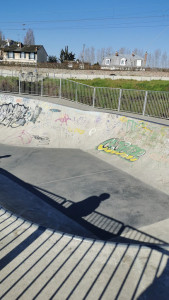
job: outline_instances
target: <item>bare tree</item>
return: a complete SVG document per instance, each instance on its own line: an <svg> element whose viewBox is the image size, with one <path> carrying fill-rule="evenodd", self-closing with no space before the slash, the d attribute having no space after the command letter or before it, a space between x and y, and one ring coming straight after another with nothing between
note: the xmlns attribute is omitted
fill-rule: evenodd
<svg viewBox="0 0 169 300"><path fill-rule="evenodd" d="M151 67L151 53L148 53L147 58L146 66L149 67Z"/></svg>
<svg viewBox="0 0 169 300"><path fill-rule="evenodd" d="M160 49L156 49L154 53L154 58L155 62L154 60L154 66L158 68L160 63L161 51Z"/></svg>
<svg viewBox="0 0 169 300"><path fill-rule="evenodd" d="M86 62L90 63L90 49L88 48L86 48L84 52L84 62Z"/></svg>
<svg viewBox="0 0 169 300"><path fill-rule="evenodd" d="M111 56L113 52L113 51L112 47L107 47L105 50L105 56Z"/></svg>
<svg viewBox="0 0 169 300"><path fill-rule="evenodd" d="M146 52L142 49L135 48L133 51L134 54L139 56L144 57L145 53Z"/></svg>
<svg viewBox="0 0 169 300"><path fill-rule="evenodd" d="M101 54L101 50L99 48L97 51L97 61L100 65L102 63Z"/></svg>
<svg viewBox="0 0 169 300"><path fill-rule="evenodd" d="M95 62L95 48L93 47L91 47L90 52L91 60L90 58L90 63L93 65Z"/></svg>
<svg viewBox="0 0 169 300"><path fill-rule="evenodd" d="M168 58L167 53L168 52L164 51L161 56L161 58L160 67L165 68L169 67L168 66Z"/></svg>
<svg viewBox="0 0 169 300"><path fill-rule="evenodd" d="M152 68L160 68L160 67L164 68L168 68L169 66L169 57L165 50L163 53L160 49L157 49L152 52L148 52L147 61L146 66ZM92 63L95 61L96 61L100 64L101 64L104 58L113 55L113 51L112 47L102 48L97 50L97 58L96 60L94 59L95 55L95 50L92 46L91 48L86 48L85 51L84 59L89 62ZM135 48L133 52L134 52L134 54L141 56L144 60L145 54L145 50L143 49ZM117 51L121 54L132 54L131 49L129 49L125 47L122 47Z"/></svg>
<svg viewBox="0 0 169 300"><path fill-rule="evenodd" d="M121 47L118 52L121 54L128 54L126 52L126 48L125 47Z"/></svg>
<svg viewBox="0 0 169 300"><path fill-rule="evenodd" d="M24 44L29 45L35 45L35 41L34 34L32 29L28 29L24 38Z"/></svg>
<svg viewBox="0 0 169 300"><path fill-rule="evenodd" d="M131 50L125 47L121 47L118 52L121 54L131 54Z"/></svg>
<svg viewBox="0 0 169 300"><path fill-rule="evenodd" d="M5 40L5 36L3 34L1 30L0 31L0 41L4 41Z"/></svg>
<svg viewBox="0 0 169 300"><path fill-rule="evenodd" d="M106 55L106 51L105 48L101 48L100 55L101 59L101 63L102 62Z"/></svg>

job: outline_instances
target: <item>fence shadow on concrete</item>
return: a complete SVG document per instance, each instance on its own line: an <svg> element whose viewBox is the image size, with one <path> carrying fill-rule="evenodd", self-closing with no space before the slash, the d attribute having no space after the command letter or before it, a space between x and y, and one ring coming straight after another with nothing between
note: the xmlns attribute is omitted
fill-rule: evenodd
<svg viewBox="0 0 169 300"><path fill-rule="evenodd" d="M106 200L110 195L106 193L99 196L101 197L93 196L76 203L58 195L39 187L29 184L25 182L3 169L0 169L0 173L7 178L11 180L30 192L36 196L51 207L59 211L80 225L98 239L106 241L111 241L125 243L139 243L153 245L162 245L166 244L166 242L146 233L141 231L136 228L127 225L120 221L110 217L101 213L96 210L100 203L102 201ZM25 210L21 216L35 223L38 223L38 218L36 218L36 214L30 217L29 213ZM20 207L16 202L13 208L13 212L20 216ZM9 209L9 207L6 200L2 205ZM71 234L78 235L76 231L71 231ZM46 218L46 214L44 214L44 218ZM90 235L85 237L92 237ZM56 229L54 226L52 229Z"/></svg>
<svg viewBox="0 0 169 300"><path fill-rule="evenodd" d="M1 284L0 299L18 299L22 298L29 299L35 299L39 297L42 299L112 299L144 299L147 297L155 299L168 299L169 289L168 283L169 273L169 262L168 264L169 251L164 246L165 242L157 239L138 230L97 212L92 212L88 215L83 217L82 225L91 222L90 229L95 229L100 226L101 234L111 228L109 234L112 234L113 239L127 230L128 238L122 237L120 241L125 244L101 242L99 244L96 240L74 239L74 236L70 236L50 230L27 221L0 208L1 254ZM61 211L66 211L74 203L64 198L28 184L6 171L0 168L0 173L26 189L37 195L44 201L55 207L61 207ZM140 242L134 248L130 242ZM134 234L140 237L134 240ZM146 240L147 247L143 247Z"/></svg>
<svg viewBox="0 0 169 300"><path fill-rule="evenodd" d="M104 242L99 243L94 240L90 240L86 243L85 239L74 239L74 236L70 237L63 234L57 234L42 227L33 225L32 223L25 224L24 220L16 219L17 226L14 226L12 219L16 217L0 208L1 231L1 284L0 299L38 299L77 299L141 299L160 299L168 299L169 289L168 283L169 267L168 259L169 251L161 248L155 249L139 245L133 248L129 243L121 246L117 243L112 244ZM14 234L20 225L20 234ZM8 226L8 230L6 235L6 226Z"/></svg>

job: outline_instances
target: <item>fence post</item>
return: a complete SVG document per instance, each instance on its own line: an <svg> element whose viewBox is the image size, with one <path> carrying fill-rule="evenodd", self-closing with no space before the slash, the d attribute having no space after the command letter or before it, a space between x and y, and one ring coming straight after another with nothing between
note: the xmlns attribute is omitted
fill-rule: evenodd
<svg viewBox="0 0 169 300"><path fill-rule="evenodd" d="M120 110L121 102L122 90L121 88L119 92L118 106L118 113Z"/></svg>
<svg viewBox="0 0 169 300"><path fill-rule="evenodd" d="M75 101L78 102L77 99L77 86L78 86L76 82L76 84L75 97Z"/></svg>
<svg viewBox="0 0 169 300"><path fill-rule="evenodd" d="M41 84L41 96L43 96L43 79L42 77Z"/></svg>
<svg viewBox="0 0 169 300"><path fill-rule="evenodd" d="M32 80L32 74L31 76L31 93L29 94L33 94L32 91L33 87Z"/></svg>
<svg viewBox="0 0 169 300"><path fill-rule="evenodd" d="M60 86L59 95L60 99L62 95L61 91L62 85L61 77L60 79Z"/></svg>
<svg viewBox="0 0 169 300"><path fill-rule="evenodd" d="M21 86L20 73L19 75L19 95L21 91Z"/></svg>
<svg viewBox="0 0 169 300"><path fill-rule="evenodd" d="M145 91L145 95L143 109L143 117L145 114L146 109L147 99L148 91Z"/></svg>
<svg viewBox="0 0 169 300"><path fill-rule="evenodd" d="M95 107L95 98L96 88L94 86L93 95L93 107Z"/></svg>

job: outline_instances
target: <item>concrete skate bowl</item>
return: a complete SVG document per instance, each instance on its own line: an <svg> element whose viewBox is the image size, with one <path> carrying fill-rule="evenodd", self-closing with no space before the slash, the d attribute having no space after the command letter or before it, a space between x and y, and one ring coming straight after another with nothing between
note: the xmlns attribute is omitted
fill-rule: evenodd
<svg viewBox="0 0 169 300"><path fill-rule="evenodd" d="M0 94L0 155L1 171L0 178L1 182L0 205L18 216L45 227L70 234L108 241L139 243L164 244L169 242L168 232L169 218L169 176L168 172L169 164L169 127L167 123L163 125L157 122L152 122L126 116L98 111L89 111L66 106L56 103L4 94Z"/></svg>

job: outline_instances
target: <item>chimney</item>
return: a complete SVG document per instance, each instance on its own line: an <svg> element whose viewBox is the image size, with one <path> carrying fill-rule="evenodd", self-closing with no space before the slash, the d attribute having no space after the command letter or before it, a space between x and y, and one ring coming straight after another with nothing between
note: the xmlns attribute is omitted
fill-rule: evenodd
<svg viewBox="0 0 169 300"><path fill-rule="evenodd" d="M147 57L148 54L146 50L144 60L144 64L146 67Z"/></svg>
<svg viewBox="0 0 169 300"><path fill-rule="evenodd" d="M17 46L20 48L22 48L22 43L20 42L18 42Z"/></svg>
<svg viewBox="0 0 169 300"><path fill-rule="evenodd" d="M7 46L10 46L10 40L8 38L6 41Z"/></svg>
<svg viewBox="0 0 169 300"><path fill-rule="evenodd" d="M119 55L117 50L115 53L115 56L118 56Z"/></svg>

